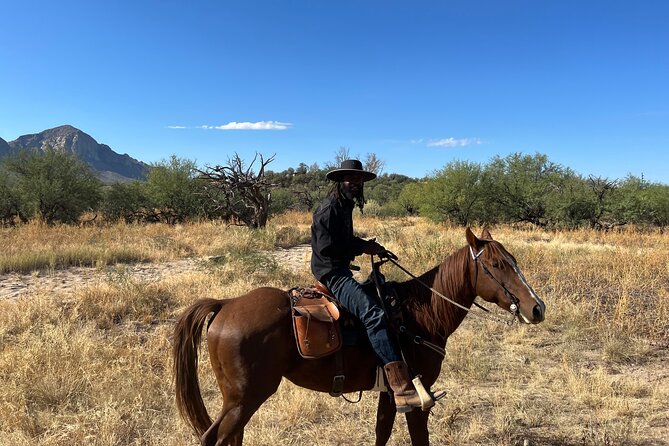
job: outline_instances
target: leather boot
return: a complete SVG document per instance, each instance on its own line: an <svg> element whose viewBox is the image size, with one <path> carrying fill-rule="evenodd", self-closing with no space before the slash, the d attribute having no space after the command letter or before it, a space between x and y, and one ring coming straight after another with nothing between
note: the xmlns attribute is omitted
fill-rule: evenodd
<svg viewBox="0 0 669 446"><path fill-rule="evenodd" d="M397 412L402 413L410 412L415 408L423 408L428 409L425 406L426 402L421 400L412 383L408 371L408 367L406 363L402 361L389 362L383 367L390 387L393 391ZM429 408L435 404L433 400Z"/></svg>

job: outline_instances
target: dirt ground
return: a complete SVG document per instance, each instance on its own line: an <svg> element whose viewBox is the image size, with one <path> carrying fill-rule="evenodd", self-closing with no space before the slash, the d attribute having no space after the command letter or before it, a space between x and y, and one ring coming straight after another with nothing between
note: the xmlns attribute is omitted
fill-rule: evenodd
<svg viewBox="0 0 669 446"><path fill-rule="evenodd" d="M44 292L71 293L78 288L89 286L106 279L110 271L118 266L109 266L104 268L88 267L73 267L61 270L50 270L36 271L29 274L20 274L16 273L0 274L0 299L14 299L24 295L36 292ZM123 265L124 273L139 281L150 281L159 280L165 276L185 273L197 270L206 258L189 258L175 261L159 263L146 263ZM279 249L271 253L279 264L294 271L298 271L308 267L310 256L310 245L300 245L289 249Z"/></svg>

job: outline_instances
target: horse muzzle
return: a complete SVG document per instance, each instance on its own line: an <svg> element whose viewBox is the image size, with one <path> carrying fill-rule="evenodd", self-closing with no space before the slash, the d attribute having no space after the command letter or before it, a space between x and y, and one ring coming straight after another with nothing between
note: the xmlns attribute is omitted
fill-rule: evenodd
<svg viewBox="0 0 669 446"><path fill-rule="evenodd" d="M537 300L540 302L534 305L531 310L531 314L527 314L523 311L522 306L518 316L521 321L528 324L536 324L540 323L545 320L545 304L539 299Z"/></svg>

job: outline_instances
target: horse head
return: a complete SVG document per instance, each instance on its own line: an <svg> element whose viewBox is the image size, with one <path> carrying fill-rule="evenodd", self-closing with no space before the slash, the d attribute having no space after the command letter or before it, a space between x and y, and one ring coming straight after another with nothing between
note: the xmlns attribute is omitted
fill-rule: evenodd
<svg viewBox="0 0 669 446"><path fill-rule="evenodd" d="M498 241L494 240L487 229L483 231L481 238L477 238L467 227L466 236L472 261L471 272L476 294L487 301L493 303L514 314L522 321L529 324L536 324L542 322L545 317L545 304L528 283L520 270L514 257Z"/></svg>

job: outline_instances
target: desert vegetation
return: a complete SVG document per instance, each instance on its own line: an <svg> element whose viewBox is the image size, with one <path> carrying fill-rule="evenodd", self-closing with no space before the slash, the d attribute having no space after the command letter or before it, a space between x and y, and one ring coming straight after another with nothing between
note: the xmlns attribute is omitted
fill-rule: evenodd
<svg viewBox="0 0 669 446"><path fill-rule="evenodd" d="M271 218L265 228L253 229L214 222L151 225L128 223L93 224L82 227L33 223L0 229L0 271L1 275L43 274L74 266L92 267L100 277L94 282L54 293L37 288L16 298L0 300L0 445L197 445L197 441L177 415L172 386L170 344L174 319L184 307L200 297L232 297L258 286L269 285L284 288L312 283L307 257L292 266L279 253L308 242L310 214L293 212ZM491 226L492 234L516 256L527 278L547 304L547 320L538 326L505 326L470 315L448 343L439 386L450 393L434 410L429 424L434 445L661 445L669 443L669 375L667 371L669 322L669 240L658 231L623 228L607 232L583 229L565 231L506 226ZM245 437L249 445L323 445L372 444L377 396L367 391L358 405L302 389L284 381L277 392L251 420ZM447 255L465 244L463 226L436 223L417 217L386 219L356 215L356 226L362 236L375 237L398 255L405 266L418 273L440 262ZM131 274L129 266L138 262L159 264L185 258L197 258L197 269L173 272L155 281ZM221 408L221 398L205 357L200 370L201 387L211 415ZM398 418L390 444L401 445L410 442L402 419ZM385 272L390 280L405 280L403 273L389 266ZM361 279L368 270L366 259L361 259Z"/></svg>
<svg viewBox="0 0 669 446"><path fill-rule="evenodd" d="M316 163L276 172L271 170L272 156L265 158L261 153L251 160L244 160L236 154L221 165L199 167L194 161L173 156L150 166L146 181L102 185L84 163L64 152L48 148L43 152L20 151L0 160L0 225L12 225L38 219L50 223L75 223L83 221L116 221L178 224L191 221L218 220L258 228L266 226L269 217L289 211L313 211L331 188L325 173L350 156L346 148L341 148L333 164L327 164L322 168ZM454 160L422 179L411 178L403 175L382 173L383 162L372 153L365 158L365 168L379 174L376 180L368 183L365 189L368 215L382 217L422 216L437 222L448 222L461 225L526 223L549 229L590 228L604 230L625 226L665 229L669 224L669 185L648 182L644 178L631 175L621 180L581 175L539 153L532 155L516 153L504 157L496 156L486 164Z"/></svg>

